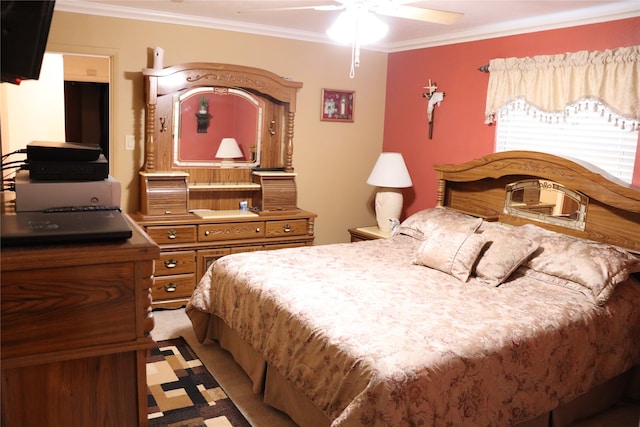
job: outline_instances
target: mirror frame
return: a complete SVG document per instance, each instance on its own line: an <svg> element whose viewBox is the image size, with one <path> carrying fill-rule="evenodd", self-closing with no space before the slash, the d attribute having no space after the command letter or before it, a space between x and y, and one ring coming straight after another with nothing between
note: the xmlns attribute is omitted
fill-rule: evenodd
<svg viewBox="0 0 640 427"><path fill-rule="evenodd" d="M252 144L245 144L239 143L240 146L250 147L251 145L255 146L255 160L251 160L235 161L231 163L225 163L224 167L249 168L254 168L260 166L261 156L261 145L263 128L264 102L250 93L246 91L234 88L211 86L194 88L175 95L173 102L173 165L179 168L184 167L223 167L222 159L221 161L212 160L186 159L180 159L180 145L183 141L181 136L183 111L182 104L185 100L202 93L224 96L228 95L237 96L247 101L255 106L256 110L255 139ZM215 147L212 148L212 158L215 151ZM237 137L237 135L227 135L230 137Z"/></svg>

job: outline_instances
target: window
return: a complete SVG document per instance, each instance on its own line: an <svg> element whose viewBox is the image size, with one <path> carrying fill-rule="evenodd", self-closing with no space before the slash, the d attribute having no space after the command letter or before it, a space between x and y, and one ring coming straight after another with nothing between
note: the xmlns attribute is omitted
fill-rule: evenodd
<svg viewBox="0 0 640 427"><path fill-rule="evenodd" d="M640 60L640 46L628 46L600 52L583 51L521 58L497 58L490 60L488 69L490 73L485 114L487 124L497 120L496 139L496 151L512 150L516 149L540 151L580 160L593 164L613 176L631 184L638 141L638 130L640 126L640 82L638 71Z"/></svg>
<svg viewBox="0 0 640 427"><path fill-rule="evenodd" d="M546 113L532 106L521 98L505 105L496 113L496 152L510 150L524 150L539 151L580 160L590 163L602 169L609 174L627 183L632 182L638 139L638 129L636 125L616 116L603 104L594 100L583 100L568 107L563 114Z"/></svg>

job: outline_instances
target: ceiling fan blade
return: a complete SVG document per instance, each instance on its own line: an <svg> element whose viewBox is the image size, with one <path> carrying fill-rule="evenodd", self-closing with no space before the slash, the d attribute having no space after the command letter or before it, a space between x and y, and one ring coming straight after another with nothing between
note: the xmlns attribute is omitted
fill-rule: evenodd
<svg viewBox="0 0 640 427"><path fill-rule="evenodd" d="M301 10L331 11L340 10L344 9L346 6L343 4L339 5L326 5L304 6L276 7L272 8L261 8L245 10L239 10L238 13L252 12L273 11Z"/></svg>
<svg viewBox="0 0 640 427"><path fill-rule="evenodd" d="M401 18L410 19L441 24L452 24L458 21L464 14L461 13L420 8L410 6L389 4L384 4L371 9L378 14Z"/></svg>

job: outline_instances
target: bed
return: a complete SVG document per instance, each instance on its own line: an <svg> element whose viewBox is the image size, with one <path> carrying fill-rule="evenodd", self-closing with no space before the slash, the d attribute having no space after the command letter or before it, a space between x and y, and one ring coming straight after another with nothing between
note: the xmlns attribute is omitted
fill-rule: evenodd
<svg viewBox="0 0 640 427"><path fill-rule="evenodd" d="M300 426L437 426L484 425L561 426L605 408L626 395L640 397L640 279L640 192L584 164L542 153L513 151L497 153L459 165L435 165L439 177L437 206L409 216L387 239L236 254L217 259L198 285L186 309L199 341L216 340L234 356L266 403L284 411ZM550 189L557 190L556 205L542 199Z"/></svg>

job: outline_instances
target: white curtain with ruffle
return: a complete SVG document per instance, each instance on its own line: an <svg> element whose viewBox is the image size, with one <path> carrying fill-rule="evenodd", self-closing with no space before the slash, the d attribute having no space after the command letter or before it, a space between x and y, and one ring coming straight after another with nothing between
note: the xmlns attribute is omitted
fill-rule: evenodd
<svg viewBox="0 0 640 427"><path fill-rule="evenodd" d="M488 86L485 115L487 124L494 122L501 109L517 100L524 100L526 104L549 115L565 116L569 109L584 100L592 100L605 105L609 113L613 115L612 123L636 130L640 121L640 46L631 46L597 52L579 51L581 52L518 58L502 58L492 59L489 64L490 76Z"/></svg>

